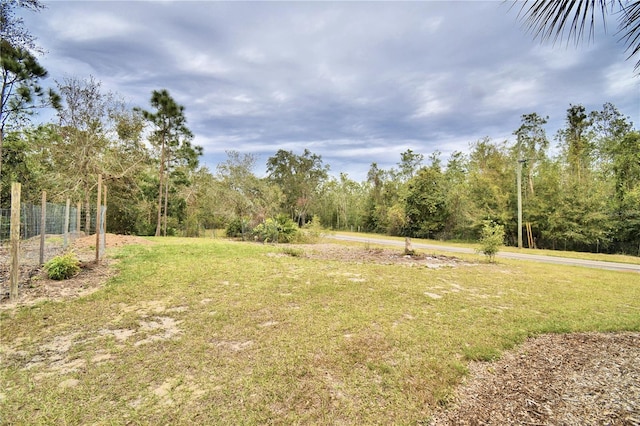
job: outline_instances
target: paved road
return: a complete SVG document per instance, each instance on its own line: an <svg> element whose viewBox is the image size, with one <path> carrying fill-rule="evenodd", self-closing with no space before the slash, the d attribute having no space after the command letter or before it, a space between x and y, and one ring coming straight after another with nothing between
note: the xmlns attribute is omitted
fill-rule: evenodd
<svg viewBox="0 0 640 426"><path fill-rule="evenodd" d="M580 266L601 269L632 272L640 273L640 265L611 262L578 259L523 253L501 252L496 255L502 258L525 260L573 266ZM345 241L350 241L385 245L400 246L404 247L404 241L396 240L380 239L348 235L334 234L327 237ZM413 242L411 243L414 248L430 249L434 250L461 253L475 253L474 249L459 247L437 245Z"/></svg>

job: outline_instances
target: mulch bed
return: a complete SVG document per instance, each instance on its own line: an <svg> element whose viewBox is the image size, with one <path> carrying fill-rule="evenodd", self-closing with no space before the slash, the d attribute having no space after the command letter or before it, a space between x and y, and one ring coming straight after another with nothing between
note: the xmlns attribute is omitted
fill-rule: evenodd
<svg viewBox="0 0 640 426"><path fill-rule="evenodd" d="M448 425L640 425L640 333L581 333L558 335L544 335L530 339L514 351L507 353L497 362L472 362L467 382L458 389L454 403L437 414L431 422L431 426Z"/></svg>

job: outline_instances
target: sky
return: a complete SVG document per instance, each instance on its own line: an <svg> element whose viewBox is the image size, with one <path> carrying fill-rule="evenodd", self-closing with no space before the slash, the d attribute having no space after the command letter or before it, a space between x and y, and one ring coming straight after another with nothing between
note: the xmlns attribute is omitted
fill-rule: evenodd
<svg viewBox="0 0 640 426"><path fill-rule="evenodd" d="M569 105L583 104L588 111L600 110L605 102L611 102L640 128L640 78L634 70L635 57L629 61L614 20L608 20L606 34L600 21L593 40L581 42L540 42L517 19L519 7L500 1L361 1L341 2L319 1L250 2L238 1L42 1L48 8L38 13L22 13L26 26L46 53L38 59L49 72L49 85L68 77L94 78L133 105L149 110L152 90L167 89L176 102L184 106L188 126L195 135L193 143L205 148L201 163L214 172L217 164L226 160L228 149L257 156L256 175L264 176L266 160L281 149L300 155L305 149L320 155L334 177L343 172L356 181L363 181L372 162L385 169L397 166L401 153L409 149L428 157L438 150L444 163L453 151L469 152L471 143L485 137L513 142L523 114L536 113L550 118L546 130L550 140L563 125Z"/></svg>

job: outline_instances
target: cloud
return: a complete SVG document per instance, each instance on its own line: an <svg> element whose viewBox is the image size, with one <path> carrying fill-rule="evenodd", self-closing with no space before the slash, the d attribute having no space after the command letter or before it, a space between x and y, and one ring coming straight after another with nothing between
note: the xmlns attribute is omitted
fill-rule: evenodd
<svg viewBox="0 0 640 426"><path fill-rule="evenodd" d="M499 2L202 2L195 1L95 2L54 1L42 13L25 15L25 22L49 52L41 61L55 80L69 75L98 78L106 89L119 92L134 105L148 107L151 91L165 88L185 109L196 143L205 147L204 161L213 171L228 149L257 154L264 161L280 148L300 153L306 148L321 155L335 173L346 172L356 179L365 179L369 164L376 161L383 169L395 166L402 152L410 148L427 156L438 149L445 156L454 150L467 151L469 143L486 136L499 140L512 137L522 114L534 112L550 116L547 134L552 135L563 123L569 103L583 103L589 110L611 101L626 114L638 119L638 79L633 77L633 63L625 60L624 46L616 43L615 37L596 35L596 42L578 48L541 44L520 28L515 12Z"/></svg>

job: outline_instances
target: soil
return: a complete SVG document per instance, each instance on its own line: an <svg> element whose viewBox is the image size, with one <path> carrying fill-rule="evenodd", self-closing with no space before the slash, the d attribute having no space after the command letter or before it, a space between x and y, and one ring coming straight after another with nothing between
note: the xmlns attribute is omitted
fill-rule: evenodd
<svg viewBox="0 0 640 426"><path fill-rule="evenodd" d="M334 260L361 263L391 264L409 267L425 267L431 269L436 269L446 267L454 267L462 265L473 265L456 257L431 254L417 253L410 255L405 255L400 249L367 248L334 244L315 244L313 245L302 245L292 246L303 251L305 257L314 259L325 260Z"/></svg>
<svg viewBox="0 0 640 426"><path fill-rule="evenodd" d="M32 305L43 300L61 300L83 296L98 290L116 272L112 266L115 260L105 255L97 265L95 261L95 249L96 239L95 235L77 237L70 245L69 250L76 254L81 264L81 272L70 279L59 281L49 279L39 263L39 257L40 237L21 242L20 247L20 268L19 273L18 300L13 302L9 301L9 255L6 248L0 248L0 303L0 310L13 308L17 306ZM148 240L140 237L123 235L106 234L106 249L120 247L129 244L153 244ZM45 259L50 259L63 252L61 236L47 236L44 255Z"/></svg>
<svg viewBox="0 0 640 426"><path fill-rule="evenodd" d="M640 426L640 333L582 333L558 335L545 335L530 339L514 350L506 353L496 362L474 362L469 365L469 373L464 383L459 386L449 403L440 409L429 422L429 426L452 425L627 425ZM9 303L5 281L0 282L0 310L31 304L44 299L60 300L78 297L97 290L114 274L113 260L107 256L97 265L93 261L95 254L95 235L75 240L72 248L82 262L83 268L77 276L65 281L51 281L38 269L21 271L24 279L19 288L20 296L19 301ZM334 244L320 244L311 246L294 246L306 257L315 259L402 265L406 267L421 267L430 268L453 267L467 263L454 257L429 255L406 256L397 250L356 248ZM108 234L106 240L107 248L133 244L151 244L148 240L137 237Z"/></svg>

